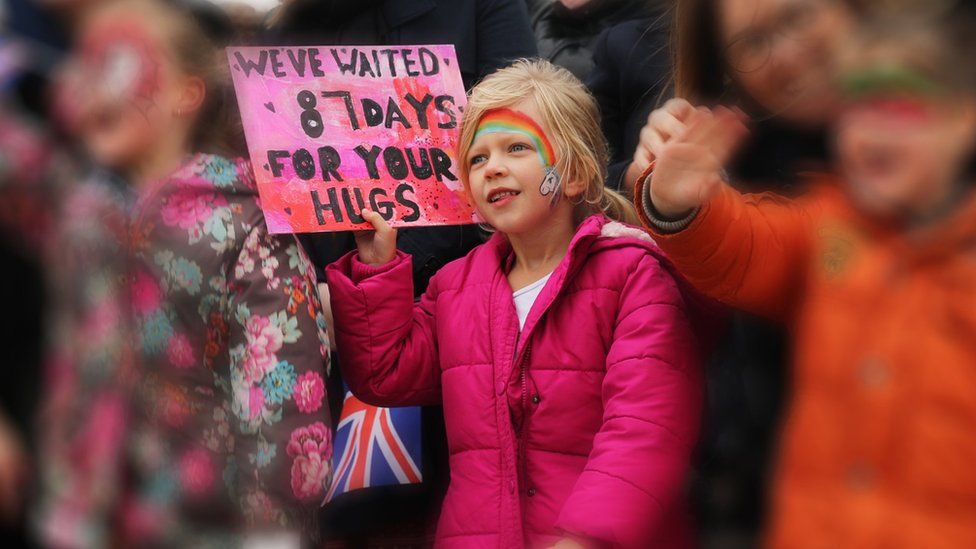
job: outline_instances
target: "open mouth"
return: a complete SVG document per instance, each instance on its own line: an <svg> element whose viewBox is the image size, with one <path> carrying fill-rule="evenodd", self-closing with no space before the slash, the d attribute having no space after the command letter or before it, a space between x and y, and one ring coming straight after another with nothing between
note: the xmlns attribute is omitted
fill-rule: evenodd
<svg viewBox="0 0 976 549"><path fill-rule="evenodd" d="M519 195L519 191L508 189L500 188L492 191L488 194L487 201L490 204L495 204L507 202L511 199Z"/></svg>
<svg viewBox="0 0 976 549"><path fill-rule="evenodd" d="M896 159L891 154L877 153L868 153L862 161L862 167L865 172L877 176L890 174L895 171L898 163Z"/></svg>

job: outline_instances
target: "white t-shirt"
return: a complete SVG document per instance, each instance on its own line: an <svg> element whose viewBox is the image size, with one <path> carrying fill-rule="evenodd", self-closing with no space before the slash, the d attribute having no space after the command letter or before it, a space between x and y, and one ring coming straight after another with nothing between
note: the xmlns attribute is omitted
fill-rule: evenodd
<svg viewBox="0 0 976 549"><path fill-rule="evenodd" d="M534 303L549 279L552 273L551 272L541 279L513 292L513 297L518 317L520 330L523 328L527 317Z"/></svg>

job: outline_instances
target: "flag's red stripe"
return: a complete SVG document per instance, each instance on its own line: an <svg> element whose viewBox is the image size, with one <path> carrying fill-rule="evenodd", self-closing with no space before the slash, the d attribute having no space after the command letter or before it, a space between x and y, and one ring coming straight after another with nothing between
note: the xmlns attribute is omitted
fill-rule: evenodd
<svg viewBox="0 0 976 549"><path fill-rule="evenodd" d="M417 476L405 454L405 450L401 447L400 442L391 434L390 417L390 413L387 409L380 417L380 424L381 430L388 443L389 446L402 470L403 470L411 483L419 483L421 479Z"/></svg>
<svg viewBox="0 0 976 549"><path fill-rule="evenodd" d="M368 463L368 449L372 436L372 425L378 408L370 407L366 411L362 423L362 430L358 442L357 459L352 472L349 485L350 489L361 488L365 486L365 474Z"/></svg>
<svg viewBox="0 0 976 549"><path fill-rule="evenodd" d="M355 449L353 446L354 443L350 443L348 451L343 458L336 474L334 478L337 483L341 481L349 467L351 461L356 453ZM354 441L361 426L355 421L350 427L349 437L349 441Z"/></svg>

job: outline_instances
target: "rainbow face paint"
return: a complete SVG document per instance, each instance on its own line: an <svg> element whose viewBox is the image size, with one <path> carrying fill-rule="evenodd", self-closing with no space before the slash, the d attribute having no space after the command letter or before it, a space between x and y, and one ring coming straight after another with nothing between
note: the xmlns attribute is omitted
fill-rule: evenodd
<svg viewBox="0 0 976 549"><path fill-rule="evenodd" d="M482 117L472 142L476 141L482 135L492 133L512 133L521 135L528 138L536 149L545 168L555 166L555 156L554 149L541 127L531 118L524 114L507 108L493 109Z"/></svg>
<svg viewBox="0 0 976 549"><path fill-rule="evenodd" d="M545 172L544 178L540 185L540 193L544 196L550 196L550 207L554 207L558 202L561 196L561 176L554 165L556 161L554 148L542 128L530 117L520 112L505 108L491 110L482 117L472 142L476 141L482 135L492 133L507 133L521 135L530 140L537 152Z"/></svg>

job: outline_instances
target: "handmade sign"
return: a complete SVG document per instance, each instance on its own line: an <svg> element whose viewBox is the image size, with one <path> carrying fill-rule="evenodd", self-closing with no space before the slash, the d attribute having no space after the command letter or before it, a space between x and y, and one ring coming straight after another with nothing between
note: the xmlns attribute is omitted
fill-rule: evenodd
<svg viewBox="0 0 976 549"><path fill-rule="evenodd" d="M231 48L227 50L251 159L270 233L314 232L369 228L359 213L365 206L377 212L395 226L457 225L479 221L459 178L455 149L466 96L452 45L429 46L403 46Z"/></svg>

